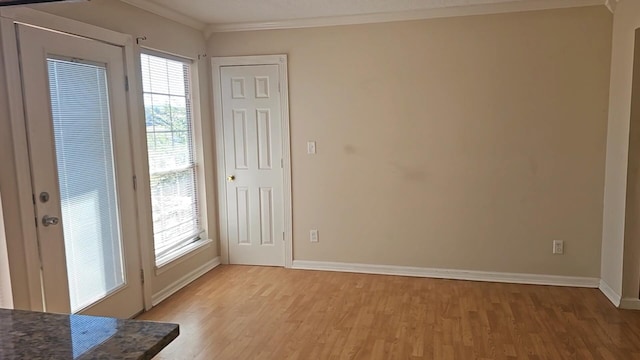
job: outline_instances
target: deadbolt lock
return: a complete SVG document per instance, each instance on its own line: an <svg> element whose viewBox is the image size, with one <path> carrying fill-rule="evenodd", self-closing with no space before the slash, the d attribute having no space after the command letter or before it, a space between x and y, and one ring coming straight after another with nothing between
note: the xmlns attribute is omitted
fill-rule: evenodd
<svg viewBox="0 0 640 360"><path fill-rule="evenodd" d="M49 201L50 197L50 196L48 192L41 192L39 196L39 198L40 202L45 203Z"/></svg>

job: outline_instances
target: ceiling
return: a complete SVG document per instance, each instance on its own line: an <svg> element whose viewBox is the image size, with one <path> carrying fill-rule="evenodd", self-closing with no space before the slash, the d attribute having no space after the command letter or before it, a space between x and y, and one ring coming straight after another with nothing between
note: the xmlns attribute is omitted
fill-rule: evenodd
<svg viewBox="0 0 640 360"><path fill-rule="evenodd" d="M538 8L554 8L603 4L606 0L187 0L121 0L130 4L193 26L201 28L208 26L222 26L232 24L250 24L310 20L315 19L366 16L379 16L383 14L406 14L414 12L439 11L446 10L448 15L452 10L487 7L497 7L517 9Z"/></svg>

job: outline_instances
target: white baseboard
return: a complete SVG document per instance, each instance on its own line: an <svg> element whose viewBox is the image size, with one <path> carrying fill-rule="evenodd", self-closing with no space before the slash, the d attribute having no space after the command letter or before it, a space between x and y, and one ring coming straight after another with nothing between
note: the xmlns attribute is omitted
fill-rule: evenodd
<svg viewBox="0 0 640 360"><path fill-rule="evenodd" d="M204 264L168 286L164 289L158 292L152 296L152 306L155 306L164 300L189 284L198 278L214 268L221 264L220 257L217 257Z"/></svg>
<svg viewBox="0 0 640 360"><path fill-rule="evenodd" d="M586 277L577 277L513 273L491 272L463 270L443 269L398 266L388 265L376 265L330 262L312 261L294 260L292 268L297 269L330 271L388 275L463 280L491 282L543 285L594 288L598 288L600 283L599 279Z"/></svg>
<svg viewBox="0 0 640 360"><path fill-rule="evenodd" d="M602 293L617 307L621 307L621 296L608 285L604 280L600 280L599 288Z"/></svg>
<svg viewBox="0 0 640 360"><path fill-rule="evenodd" d="M640 310L640 299L634 298L622 298L619 308L623 309L632 310Z"/></svg>

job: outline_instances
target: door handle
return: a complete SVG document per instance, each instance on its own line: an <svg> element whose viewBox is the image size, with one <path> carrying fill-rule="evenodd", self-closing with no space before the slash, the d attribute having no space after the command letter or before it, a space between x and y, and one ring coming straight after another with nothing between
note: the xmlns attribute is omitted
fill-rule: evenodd
<svg viewBox="0 0 640 360"><path fill-rule="evenodd" d="M235 180L235 176L233 175L229 175L231 176L227 176L227 181L229 182L233 182Z"/></svg>
<svg viewBox="0 0 640 360"><path fill-rule="evenodd" d="M60 218L47 215L44 215L42 219L42 224L46 227L52 225L58 225L59 221L59 219Z"/></svg>

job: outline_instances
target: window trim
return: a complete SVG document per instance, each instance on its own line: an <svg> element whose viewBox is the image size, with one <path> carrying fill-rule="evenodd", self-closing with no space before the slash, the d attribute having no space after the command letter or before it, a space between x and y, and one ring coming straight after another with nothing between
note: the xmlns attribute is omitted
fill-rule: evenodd
<svg viewBox="0 0 640 360"><path fill-rule="evenodd" d="M147 55L159 57L174 61L186 63L191 67L195 64L195 59L190 58L158 50L143 46L140 46L140 55L146 54Z"/></svg>
<svg viewBox="0 0 640 360"><path fill-rule="evenodd" d="M151 213L152 209L150 182L151 175L148 162L148 149L146 141L146 128L143 129L144 139L141 140L144 144L145 167L148 192L148 206L145 210L149 212L149 249L152 263L156 275L161 274L176 264L185 260L214 242L209 235L207 208L206 182L204 167L205 162L203 145L204 141L202 127L200 88L197 61L195 59L143 46L139 46L138 62L143 54L167 59L184 63L189 66L189 89L190 99L188 100L192 117L192 148L194 159L193 164L196 181L196 194L198 198L200 222L201 226L200 239L156 258L153 225ZM142 115L146 117L144 106L144 90L141 85L140 89L142 108L141 106Z"/></svg>
<svg viewBox="0 0 640 360"><path fill-rule="evenodd" d="M203 250L213 243L213 240L208 238L204 238L180 248L173 252L160 258L156 263L154 270L155 270L155 275L159 275L169 270L181 262L187 259Z"/></svg>

